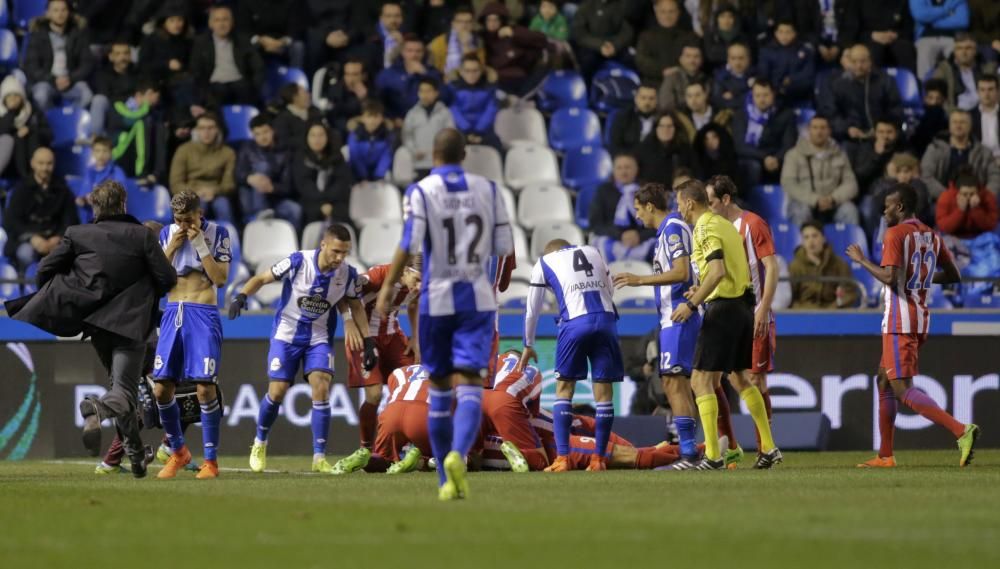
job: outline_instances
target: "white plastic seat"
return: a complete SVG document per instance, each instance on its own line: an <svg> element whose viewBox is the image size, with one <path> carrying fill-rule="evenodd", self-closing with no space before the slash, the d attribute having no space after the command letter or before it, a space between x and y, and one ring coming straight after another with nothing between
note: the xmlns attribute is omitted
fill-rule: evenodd
<svg viewBox="0 0 1000 569"><path fill-rule="evenodd" d="M316 221L310 223L304 228L301 239L301 250L307 250L318 249L322 240L327 227L327 223L323 221ZM349 234L354 248L357 248L358 244L357 236L353 228L349 225L337 222L337 224L345 228Z"/></svg>
<svg viewBox="0 0 1000 569"><path fill-rule="evenodd" d="M519 224L527 230L531 230L540 223L548 221L573 221L573 210L572 201L568 192L558 184L541 185L525 187L520 193L518 199L517 217Z"/></svg>
<svg viewBox="0 0 1000 569"><path fill-rule="evenodd" d="M544 145L548 144L547 130L544 117L537 109L526 106L521 106L502 109L497 113L494 125L495 132L505 147L510 147L523 142L529 142Z"/></svg>
<svg viewBox="0 0 1000 569"><path fill-rule="evenodd" d="M620 289L616 289L613 294L613 299L615 303L621 303L630 300L653 300L655 297L654 292L654 287L648 286L640 286L636 287L624 287Z"/></svg>
<svg viewBox="0 0 1000 569"><path fill-rule="evenodd" d="M416 179L416 173L412 153L404 146L400 146L394 153L392 165L391 178L394 183L401 187L406 187Z"/></svg>
<svg viewBox="0 0 1000 569"><path fill-rule="evenodd" d="M514 300L518 300L522 302L526 302L527 295L531 287L525 282L517 281L512 281L506 290L499 293L497 298L498 304L502 307L509 302Z"/></svg>
<svg viewBox="0 0 1000 569"><path fill-rule="evenodd" d="M362 228L359 238L358 254L362 262L371 266L390 262L399 243L402 233L402 222L398 220L377 220L369 223Z"/></svg>
<svg viewBox="0 0 1000 569"><path fill-rule="evenodd" d="M503 168L502 159L499 152L495 148L485 145L470 145L466 147L466 156L462 163L462 167L466 172L480 175L488 179L498 182L503 181Z"/></svg>
<svg viewBox="0 0 1000 569"><path fill-rule="evenodd" d="M584 243L584 233L571 221L564 222L550 221L541 223L534 228L531 239L531 258L533 261L539 258L550 241L556 239L563 239L567 241L571 244L579 245Z"/></svg>
<svg viewBox="0 0 1000 569"><path fill-rule="evenodd" d="M519 264L529 264L533 261L530 255L530 249L526 233L521 227L512 224L511 226L513 235L515 258Z"/></svg>
<svg viewBox="0 0 1000 569"><path fill-rule="evenodd" d="M364 263L357 257L353 256L348 256L345 260L348 264L355 268L359 274L367 272L368 266Z"/></svg>
<svg viewBox="0 0 1000 569"><path fill-rule="evenodd" d="M402 220L401 197L399 190L394 186L386 182L357 183L352 190L349 211L350 217L360 228L373 221L382 220Z"/></svg>
<svg viewBox="0 0 1000 569"><path fill-rule="evenodd" d="M285 257L294 251L298 250L298 239L294 227L291 223L277 218L250 221L246 226L243 235L243 253L244 259L251 269L251 273L256 273L262 264L263 260L276 257Z"/></svg>
<svg viewBox="0 0 1000 569"><path fill-rule="evenodd" d="M254 296L261 304L265 308L269 307L273 303L282 295L283 283L279 281L262 286ZM274 255L263 257L260 262L260 268L268 267L278 262L287 257L288 253L281 255Z"/></svg>
<svg viewBox="0 0 1000 569"><path fill-rule="evenodd" d="M504 200L506 213L507 213L509 222L513 225L521 225L518 219L516 206L517 202L514 193L508 188L504 186L498 186Z"/></svg>
<svg viewBox="0 0 1000 569"><path fill-rule="evenodd" d="M504 168L505 179L508 186L514 189L520 189L530 185L552 184L560 185L560 176L557 158L553 151L545 146L532 144L514 146L508 151Z"/></svg>
<svg viewBox="0 0 1000 569"><path fill-rule="evenodd" d="M511 271L511 282L517 281L530 282L533 267L534 266L526 262L519 262L515 268Z"/></svg>
<svg viewBox="0 0 1000 569"><path fill-rule="evenodd" d="M630 260L621 260L610 263L608 267L613 275L621 273L629 273L641 276L653 275L653 267L648 263L642 261Z"/></svg>

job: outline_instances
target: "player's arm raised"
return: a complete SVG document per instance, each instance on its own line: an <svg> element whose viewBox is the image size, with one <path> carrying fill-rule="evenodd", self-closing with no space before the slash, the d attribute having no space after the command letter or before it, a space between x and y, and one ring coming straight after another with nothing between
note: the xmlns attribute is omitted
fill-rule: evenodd
<svg viewBox="0 0 1000 569"><path fill-rule="evenodd" d="M668 271L657 274L647 275L637 275L629 273L621 273L613 276L613 281L616 288L620 289L625 287L648 286L663 286L687 281L690 275L690 259L687 255L675 259L673 267Z"/></svg>
<svg viewBox="0 0 1000 569"><path fill-rule="evenodd" d="M212 283L217 287L221 287L225 285L228 277L229 263L216 260L204 238L203 232L198 228L191 227L188 231L188 239L192 244L200 258L206 274Z"/></svg>
<svg viewBox="0 0 1000 569"><path fill-rule="evenodd" d="M879 266L868 259L859 245L855 244L850 244L846 251L847 256L853 261L858 263L866 269L877 280L883 284L888 285L892 285L897 281L898 267L894 265L884 266Z"/></svg>

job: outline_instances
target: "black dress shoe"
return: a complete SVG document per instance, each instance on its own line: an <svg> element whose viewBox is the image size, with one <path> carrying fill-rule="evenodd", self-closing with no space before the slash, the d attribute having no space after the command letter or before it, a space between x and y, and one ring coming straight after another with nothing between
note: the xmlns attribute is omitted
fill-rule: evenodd
<svg viewBox="0 0 1000 569"><path fill-rule="evenodd" d="M84 420L82 434L82 438L84 446L90 453L94 457L98 456L101 448L101 429L97 403L92 398L88 397L81 401L79 405L79 409Z"/></svg>

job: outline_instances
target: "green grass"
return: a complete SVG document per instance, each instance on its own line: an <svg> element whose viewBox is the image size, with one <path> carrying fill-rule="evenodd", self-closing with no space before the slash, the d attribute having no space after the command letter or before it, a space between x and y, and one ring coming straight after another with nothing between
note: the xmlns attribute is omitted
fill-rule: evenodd
<svg viewBox="0 0 1000 569"><path fill-rule="evenodd" d="M789 453L780 469L771 472L681 473L618 471L598 474L572 473L563 475L491 473L471 474L472 496L463 502L438 503L434 475L423 473L393 477L360 473L337 479L306 474L309 457L269 458L269 466L284 472L264 475L228 471L217 481L197 481L186 471L175 481L135 480L129 475L98 477L83 463L0 462L0 568L106 567L297 568L466 567L618 567L629 569L652 567L901 567L1000 567L1000 451L979 451L974 467L958 469L956 452L907 452L898 454L903 466L890 472L853 469L868 453ZM221 459L222 466L245 468L245 456Z"/></svg>

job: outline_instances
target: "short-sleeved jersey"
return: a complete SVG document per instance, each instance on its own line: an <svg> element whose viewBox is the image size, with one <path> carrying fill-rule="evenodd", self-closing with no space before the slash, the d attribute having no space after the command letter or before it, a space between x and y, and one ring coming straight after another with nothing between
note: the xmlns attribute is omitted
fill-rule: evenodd
<svg viewBox="0 0 1000 569"><path fill-rule="evenodd" d="M480 176L466 173L458 166L451 165L435 168L430 175L408 189L404 198L404 225L400 248L411 254L423 253L422 282L420 300L421 315L439 316L452 315L458 312L480 312L497 310L496 296L488 274L488 264L492 255L505 256L513 253L513 237L502 196L494 183Z"/></svg>
<svg viewBox="0 0 1000 569"><path fill-rule="evenodd" d="M271 266L271 274L277 281L283 281L283 290L273 324L272 334L274 339L297 345L315 345L332 341L337 322L337 314L332 314L337 303L343 298L356 298L357 270L346 262L326 273L321 272L318 263L319 250L306 250L295 252Z"/></svg>
<svg viewBox="0 0 1000 569"><path fill-rule="evenodd" d="M682 258L687 258L686 262L690 265L691 261L692 241L691 230L679 215L671 212L663 221L658 228L653 262L654 274L660 274L672 270L676 262ZM655 297L656 305L660 315L660 328L667 328L675 325L671 318L674 308L685 301L684 295L695 282L694 270L690 270L686 281L668 285L655 285Z"/></svg>
<svg viewBox="0 0 1000 569"><path fill-rule="evenodd" d="M698 267L699 274L703 279L707 273L708 264L713 260L721 258L725 265L726 273L715 289L705 300L709 301L719 298L739 298L752 286L742 238L732 223L725 218L710 211L706 211L698 218L693 231L693 258Z"/></svg>
<svg viewBox="0 0 1000 569"><path fill-rule="evenodd" d="M417 295L417 291L411 291L398 282L394 286L394 293L392 297L389 314L384 315L374 310L378 295L387 274L389 265L379 265L369 269L366 273L359 275L357 280L358 292L357 296L362 299L365 306L366 316L369 323L369 335L373 337L385 337L393 335L400 331L398 319L399 310L414 300Z"/></svg>
<svg viewBox="0 0 1000 569"><path fill-rule="evenodd" d="M429 389L430 385L428 371L422 365L412 365L395 369L390 376L388 382L389 397L386 402L387 405L397 401L411 401L429 403Z"/></svg>
<svg viewBox="0 0 1000 569"><path fill-rule="evenodd" d="M927 302L939 259L951 259L951 255L938 234L917 219L909 219L887 230L884 237L881 267L898 267L896 282L883 288L885 306L882 327L882 334L927 334L929 329L930 315Z"/></svg>
<svg viewBox="0 0 1000 569"><path fill-rule="evenodd" d="M497 372L493 389L496 392L505 392L515 398L528 410L529 414L534 415L538 413L542 388L542 375L536 366L526 366L523 372L515 371L519 358L514 354L501 354L497 359L496 367Z"/></svg>
<svg viewBox="0 0 1000 569"><path fill-rule="evenodd" d="M538 316L544 304L544 292L546 288L553 290L559 309L560 324L564 324L576 318L594 314L617 314L612 298L613 288L609 269L597 249L588 245L567 247L542 256L533 267L527 301L525 336L525 346L534 345L534 330Z"/></svg>
<svg viewBox="0 0 1000 569"><path fill-rule="evenodd" d="M755 305L759 306L763 296L763 290L765 282L766 268L761 260L775 254L775 247L772 233L767 222L757 215L745 210L740 217L733 222L734 225L743 238L744 246L748 262L751 281L756 300ZM770 319L774 321L774 312L770 311Z"/></svg>
<svg viewBox="0 0 1000 569"><path fill-rule="evenodd" d="M203 219L201 225L202 234L213 257L219 263L231 263L231 242L228 230L224 227ZM185 240L173 257L172 264L179 276L184 276L193 272L205 272L200 257L190 241ZM175 233L180 230L178 224L171 224L162 228L159 237L160 247L165 250Z"/></svg>

